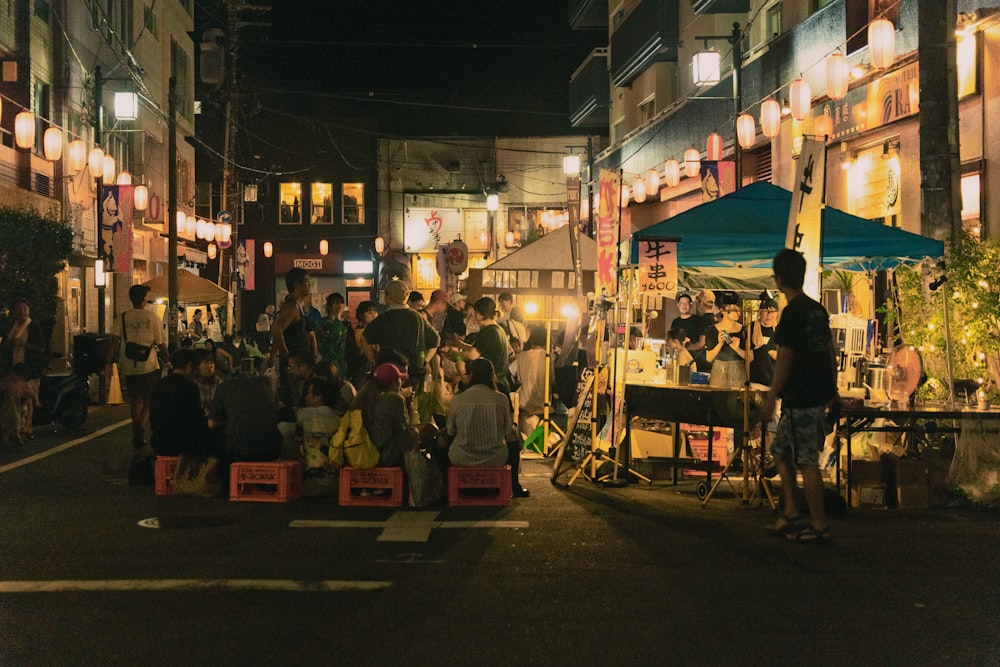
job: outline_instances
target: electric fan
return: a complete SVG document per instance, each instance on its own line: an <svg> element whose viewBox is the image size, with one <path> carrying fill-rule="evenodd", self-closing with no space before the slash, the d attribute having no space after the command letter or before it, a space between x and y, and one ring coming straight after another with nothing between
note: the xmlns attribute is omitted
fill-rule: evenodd
<svg viewBox="0 0 1000 667"><path fill-rule="evenodd" d="M917 351L909 347L902 346L897 348L891 353L886 369L887 392L891 401L898 403L906 403L919 385L922 377L922 359Z"/></svg>

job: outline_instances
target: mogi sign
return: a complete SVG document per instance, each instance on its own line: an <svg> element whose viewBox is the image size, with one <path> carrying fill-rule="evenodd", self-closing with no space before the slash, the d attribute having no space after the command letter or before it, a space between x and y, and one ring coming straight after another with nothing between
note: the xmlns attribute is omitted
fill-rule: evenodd
<svg viewBox="0 0 1000 667"><path fill-rule="evenodd" d="M323 266L323 262L322 259L293 259L293 266L296 268L301 268L307 270L322 270Z"/></svg>

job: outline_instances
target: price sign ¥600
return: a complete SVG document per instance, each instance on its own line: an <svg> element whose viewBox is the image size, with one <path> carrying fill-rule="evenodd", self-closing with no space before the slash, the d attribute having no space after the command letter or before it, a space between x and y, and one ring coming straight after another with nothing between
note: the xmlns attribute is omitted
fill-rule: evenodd
<svg viewBox="0 0 1000 667"><path fill-rule="evenodd" d="M677 245L676 241L645 239L638 241L638 285L641 293L661 295L670 298L675 298L677 286Z"/></svg>

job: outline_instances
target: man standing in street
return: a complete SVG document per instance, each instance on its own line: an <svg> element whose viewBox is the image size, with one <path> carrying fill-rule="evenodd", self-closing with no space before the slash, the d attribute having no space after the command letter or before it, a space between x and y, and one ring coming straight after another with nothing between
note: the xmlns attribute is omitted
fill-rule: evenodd
<svg viewBox="0 0 1000 667"><path fill-rule="evenodd" d="M827 408L836 395L836 364L829 323L829 315L822 305L803 293L802 288L806 267L804 255L790 249L783 249L773 259L775 284L788 300L773 336L778 352L772 383L759 417L761 422L768 422L774 412L777 399L782 399L781 416L771 447L782 481L784 514L769 531L792 542L826 544L833 540L824 512L823 483L819 467L819 453L825 441L825 416ZM809 509L811 525L800 517L796 497L796 469L802 474L805 498Z"/></svg>
<svg viewBox="0 0 1000 667"><path fill-rule="evenodd" d="M267 365L273 364L275 356L278 356L279 386L279 398L289 399L291 391L288 374L288 359L292 354L300 352L308 354L315 360L317 352L314 346L315 337L310 336L311 331L308 319L308 312L311 302L311 282L308 274L303 268L293 268L285 276L286 286L289 293L276 317L271 329L272 342Z"/></svg>
<svg viewBox="0 0 1000 667"><path fill-rule="evenodd" d="M422 393L428 363L436 352L440 342L439 336L425 316L407 305L407 301L410 291L406 283L399 280L392 280L385 287L387 310L370 323L365 329L364 336L368 343L377 347L380 352L392 347L408 359L408 381L406 386L413 386L415 394Z"/></svg>
<svg viewBox="0 0 1000 667"><path fill-rule="evenodd" d="M105 375L110 378L116 353L125 379L126 391L130 402L132 426L132 442L135 449L140 450L145 444L145 431L149 418L149 401L153 387L160 377L159 355L167 355L161 321L155 313L146 309L149 288L143 285L133 285L129 290L129 299L133 307L122 313L113 323ZM138 359L135 354L130 358L126 352L127 342L151 348L146 359Z"/></svg>

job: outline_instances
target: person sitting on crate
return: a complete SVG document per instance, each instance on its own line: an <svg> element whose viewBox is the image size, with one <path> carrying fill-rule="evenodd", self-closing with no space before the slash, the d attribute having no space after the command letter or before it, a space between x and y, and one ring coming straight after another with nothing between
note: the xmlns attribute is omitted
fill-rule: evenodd
<svg viewBox="0 0 1000 667"><path fill-rule="evenodd" d="M282 437L278 427L278 411L277 402L271 380L265 374L235 378L221 384L216 391L214 399L210 407L208 423L211 429L223 428L224 450L221 457L226 464L236 461L255 462L274 461L281 455Z"/></svg>
<svg viewBox="0 0 1000 667"><path fill-rule="evenodd" d="M329 467L329 443L333 435L338 429L343 412L337 413L332 406L338 399L337 389L328 381L320 378L312 378L305 383L302 407L297 408L297 425L302 438L302 452L304 474L308 477L325 477Z"/></svg>
<svg viewBox="0 0 1000 667"><path fill-rule="evenodd" d="M151 433L150 444L155 455L176 457L182 454L203 454L208 452L210 445L208 425L197 382L200 362L198 351L183 348L174 352L171 358L171 373L160 380L153 387L149 401Z"/></svg>
<svg viewBox="0 0 1000 667"><path fill-rule="evenodd" d="M406 402L401 393L403 382L408 379L408 374L392 363L380 363L374 370L371 379L363 384L351 404L350 409L361 410L363 426L380 454L378 466L387 467L398 467L402 465L403 453L406 449L416 445L418 437L415 428L408 426L408 414Z"/></svg>

